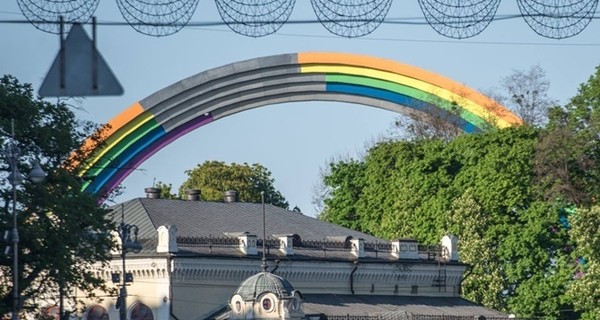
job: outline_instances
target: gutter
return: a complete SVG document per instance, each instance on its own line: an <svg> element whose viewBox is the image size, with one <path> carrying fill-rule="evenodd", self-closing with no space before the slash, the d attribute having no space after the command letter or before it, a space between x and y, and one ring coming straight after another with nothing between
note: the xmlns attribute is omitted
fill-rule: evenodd
<svg viewBox="0 0 600 320"><path fill-rule="evenodd" d="M358 261L354 261L354 267L350 274L350 289L353 296L355 294L354 289L354 274L356 271L358 267Z"/></svg>
<svg viewBox="0 0 600 320"><path fill-rule="evenodd" d="M275 261L275 266L273 270L271 271L270 272L274 274L275 274L276 270L278 269L280 261L281 260L277 259Z"/></svg>
<svg viewBox="0 0 600 320"><path fill-rule="evenodd" d="M173 284L172 273L172 264L173 258L172 260L172 255L168 255L167 258L167 266L169 282L169 294L168 298L169 304L169 314L171 318L176 320L180 320L173 312L173 303L174 305L173 296L173 287L172 282Z"/></svg>

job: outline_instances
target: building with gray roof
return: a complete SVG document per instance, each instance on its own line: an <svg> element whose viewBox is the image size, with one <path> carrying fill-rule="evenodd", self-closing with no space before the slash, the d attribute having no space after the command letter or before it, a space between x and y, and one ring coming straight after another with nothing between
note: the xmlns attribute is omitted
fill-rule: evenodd
<svg viewBox="0 0 600 320"><path fill-rule="evenodd" d="M194 196L184 200L160 199L158 190L147 187L147 196L126 201L111 208L115 222L137 226L137 239L144 247L138 254L126 254L127 287L126 303L121 303L117 296L105 294L102 303L87 301L86 310L79 315L86 320L119 319L119 312L125 312L127 319L156 320L237 319L231 304L234 296L240 297L240 305L250 301L251 288L243 285L270 282L277 299L302 299L302 313L296 309L289 309L294 316L306 319L361 319L428 319L415 317L419 315L466 317L472 319L482 316L492 319L504 319L508 316L460 298L460 287L467 265L458 262L457 239L447 235L440 244L422 245L411 239L382 239L268 204L235 202L235 197L228 197L222 202L205 202ZM114 288L118 290L123 282L121 252L115 252L114 260L107 266L99 267L98 273L108 281L115 280ZM292 301L280 305L292 307Z"/></svg>

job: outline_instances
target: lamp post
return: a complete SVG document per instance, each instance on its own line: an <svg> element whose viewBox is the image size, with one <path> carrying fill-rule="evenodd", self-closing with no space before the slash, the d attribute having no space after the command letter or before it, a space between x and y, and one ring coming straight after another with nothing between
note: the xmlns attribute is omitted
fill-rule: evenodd
<svg viewBox="0 0 600 320"><path fill-rule="evenodd" d="M26 177L20 173L17 167L20 158L22 154L20 149L15 142L14 123L14 118L11 122L11 140L7 147L2 149L2 153L8 162L11 172L8 177L12 190L12 210L13 226L11 234L13 257L13 299L12 320L18 320L18 316L20 303L18 258L18 248L19 240L16 205L17 199L17 187L25 182ZM29 178L32 182L37 183L42 182L47 175L41 168L39 162L35 161L33 168L29 174ZM39 152L39 147L37 151Z"/></svg>
<svg viewBox="0 0 600 320"><path fill-rule="evenodd" d="M124 219L124 207L121 203L121 220L120 229L121 247L122 269L122 282L119 297L119 320L126 320L127 316L126 299L127 295L126 286L127 281L126 264L126 252L140 253L142 246L137 240L138 230L139 230L137 226L132 224L125 224ZM132 233L134 237L131 237Z"/></svg>

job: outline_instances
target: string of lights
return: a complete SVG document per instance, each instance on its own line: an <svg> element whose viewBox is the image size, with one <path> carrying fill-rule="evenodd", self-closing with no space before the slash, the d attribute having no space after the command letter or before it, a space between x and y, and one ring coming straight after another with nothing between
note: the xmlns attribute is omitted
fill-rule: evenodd
<svg viewBox="0 0 600 320"><path fill-rule="evenodd" d="M296 0L214 0L222 21L208 22L190 22L199 4L199 0L115 0L125 22L103 23L112 25L127 24L142 34L158 37L171 35L186 27L225 25L238 34L250 37L263 37L276 33L285 23L319 23L333 35L349 38L363 37L373 32L382 24L428 24L438 33L446 38L463 39L474 37L484 31L492 21L518 17L523 19L532 30L542 37L554 39L563 39L575 36L583 31L591 21L598 18L597 9L599 0L516 0L521 14L506 16L495 16L501 0L417 0L424 17L413 19L387 19L393 0L309 0L317 20L289 20ZM89 23L97 8L99 0L16 0L22 13L29 23L42 31L56 34L60 33L60 18L65 22L65 33L73 23ZM16 22L16 20L6 20L1 22Z"/></svg>

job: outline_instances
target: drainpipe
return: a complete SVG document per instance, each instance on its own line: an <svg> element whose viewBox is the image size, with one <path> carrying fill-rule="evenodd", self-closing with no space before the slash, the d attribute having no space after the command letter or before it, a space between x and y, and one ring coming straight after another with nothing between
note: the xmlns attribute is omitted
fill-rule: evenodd
<svg viewBox="0 0 600 320"><path fill-rule="evenodd" d="M173 260L171 255L167 256L167 266L169 282L169 298L168 296L169 302L169 313L171 318L176 320L180 320L177 318L173 312L173 303L174 305L173 296L173 287L172 282L173 284L172 273L172 262Z"/></svg>
<svg viewBox="0 0 600 320"><path fill-rule="evenodd" d="M354 291L354 285L353 287L354 281L354 274L356 271L358 267L358 261L354 261L354 267L350 274L350 288L351 292L354 296L355 292Z"/></svg>
<svg viewBox="0 0 600 320"><path fill-rule="evenodd" d="M271 273L275 274L275 271L278 269L280 261L281 260L277 259L275 261L275 266L273 270L272 269Z"/></svg>

